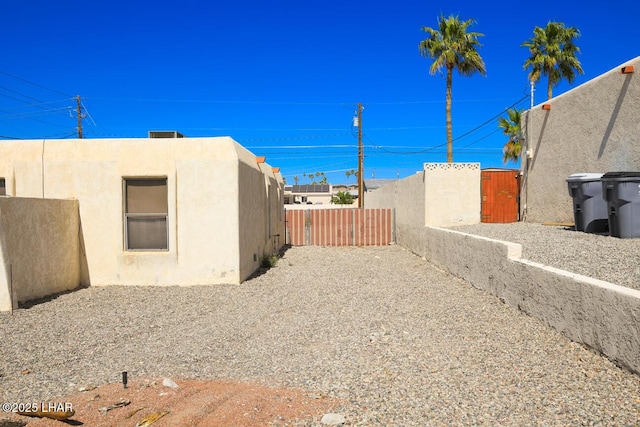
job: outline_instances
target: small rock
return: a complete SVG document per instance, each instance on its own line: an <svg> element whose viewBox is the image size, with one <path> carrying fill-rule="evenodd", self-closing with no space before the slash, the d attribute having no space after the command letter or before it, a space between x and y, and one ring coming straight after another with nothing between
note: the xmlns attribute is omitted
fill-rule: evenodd
<svg viewBox="0 0 640 427"><path fill-rule="evenodd" d="M82 386L78 388L79 393L80 392L84 392L93 390L97 387L93 386Z"/></svg>
<svg viewBox="0 0 640 427"><path fill-rule="evenodd" d="M168 378L164 378L162 383L163 385L163 386L176 389L180 387L172 380Z"/></svg>
<svg viewBox="0 0 640 427"><path fill-rule="evenodd" d="M343 425L346 421L345 417L339 414L335 414L330 413L326 414L322 417L321 422L324 425L333 425L338 426Z"/></svg>
<svg viewBox="0 0 640 427"><path fill-rule="evenodd" d="M23 421L18 420L4 419L0 419L0 427L23 427L27 425L27 423Z"/></svg>

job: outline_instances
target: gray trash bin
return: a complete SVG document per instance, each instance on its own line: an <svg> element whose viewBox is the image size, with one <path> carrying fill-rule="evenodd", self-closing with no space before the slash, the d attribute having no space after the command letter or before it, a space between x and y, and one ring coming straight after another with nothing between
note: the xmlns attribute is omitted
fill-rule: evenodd
<svg viewBox="0 0 640 427"><path fill-rule="evenodd" d="M615 237L626 238L635 238L640 237L640 172L608 172L601 177L603 196L607 203L608 207L608 212L610 235Z"/></svg>
<svg viewBox="0 0 640 427"><path fill-rule="evenodd" d="M608 226L608 216L607 203L603 197L603 189L601 179L603 173L578 173L570 175L567 179L569 194L573 199L573 206L575 226L575 230L591 233L605 233L609 231Z"/></svg>

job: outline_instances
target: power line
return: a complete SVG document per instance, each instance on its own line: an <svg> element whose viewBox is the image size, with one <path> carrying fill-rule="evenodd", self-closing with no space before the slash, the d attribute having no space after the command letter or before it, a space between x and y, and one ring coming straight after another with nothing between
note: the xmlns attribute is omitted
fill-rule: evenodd
<svg viewBox="0 0 640 427"><path fill-rule="evenodd" d="M32 116L35 116L63 110L68 111L70 107L55 107L57 108L52 108L39 111L35 111L20 113L16 113L4 115L1 115L0 118L6 119L9 118L28 118Z"/></svg>
<svg viewBox="0 0 640 427"><path fill-rule="evenodd" d="M335 148L357 148L357 145L339 145L333 144L335 145L297 145L289 146L285 145L279 146L247 146L244 148L251 149L302 149Z"/></svg>
<svg viewBox="0 0 640 427"><path fill-rule="evenodd" d="M293 101L280 101L238 100L225 100L199 99L179 99L157 98L103 98L99 97L97 98L91 97L86 99L105 101L113 101L144 102L157 102L180 103L222 104L253 105L292 105L299 106L304 105L327 106L344 106L353 105L356 103L346 102L315 102Z"/></svg>
<svg viewBox="0 0 640 427"><path fill-rule="evenodd" d="M247 142L270 141L275 141L298 140L318 139L325 138L332 138L350 135L352 134L346 132L344 133L333 134L327 135L317 135L294 137L287 137L267 138L263 138L237 139L238 142L246 143Z"/></svg>
<svg viewBox="0 0 640 427"><path fill-rule="evenodd" d="M459 140L480 129L490 123L494 121L505 113L502 110L500 113L494 116L489 119L466 132L452 139L452 142ZM427 148L422 150L410 152L399 152L395 151L387 150L380 146L374 147L390 154L398 154L402 155L409 154L420 154L425 153L444 146L448 143L446 142L441 144ZM505 111L509 109L514 107L523 101L530 97L526 95L515 102L511 105L505 109ZM375 144L376 143L367 137L371 142Z"/></svg>
<svg viewBox="0 0 640 427"><path fill-rule="evenodd" d="M0 74L3 74L7 76L24 82L43 89L56 93L63 95L69 98L70 98L74 97L70 95L55 89L50 88L45 86L28 80L11 74L0 70Z"/></svg>
<svg viewBox="0 0 640 427"><path fill-rule="evenodd" d="M357 102L342 102L338 101L334 102L296 101L272 101L250 100L226 100L204 99L182 99L178 98L174 99L166 98L115 98L89 97L84 99L103 101L108 101L145 102L187 103L213 104L248 105L283 105L306 106L338 106L351 108L357 106ZM384 101L362 102L363 106L380 105L410 105L433 104L442 104L446 102L445 100L415 100L411 101ZM504 100L502 99L456 99L455 103L495 102Z"/></svg>
<svg viewBox="0 0 640 427"><path fill-rule="evenodd" d="M1 96L21 102L25 103L29 106L37 107L40 108L45 109L44 105L55 108L58 108L50 102L42 101L19 92L5 87L0 85L0 89L10 92L31 100L38 102L39 104L30 103L22 99L15 98L4 94L0 94ZM59 101L51 101L54 102L61 102ZM68 101L65 98L64 101Z"/></svg>

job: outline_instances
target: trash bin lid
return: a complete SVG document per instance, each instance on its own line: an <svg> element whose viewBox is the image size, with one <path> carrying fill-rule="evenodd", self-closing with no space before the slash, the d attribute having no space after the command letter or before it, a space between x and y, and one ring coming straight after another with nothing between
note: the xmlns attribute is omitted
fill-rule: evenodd
<svg viewBox="0 0 640 427"><path fill-rule="evenodd" d="M566 180L568 182L581 182L600 181L604 174L600 173L577 173L569 176Z"/></svg>
<svg viewBox="0 0 640 427"><path fill-rule="evenodd" d="M629 181L640 181L640 171L620 171L616 172L607 172L602 176L602 180L606 180Z"/></svg>

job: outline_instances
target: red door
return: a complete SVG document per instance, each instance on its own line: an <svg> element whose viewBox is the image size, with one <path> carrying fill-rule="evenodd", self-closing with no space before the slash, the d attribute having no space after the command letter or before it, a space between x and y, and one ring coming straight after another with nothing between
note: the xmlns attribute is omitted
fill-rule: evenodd
<svg viewBox="0 0 640 427"><path fill-rule="evenodd" d="M503 223L516 222L518 218L519 179L519 171L515 170L483 170L481 173L481 193L482 197L481 218L481 222L494 223Z"/></svg>

